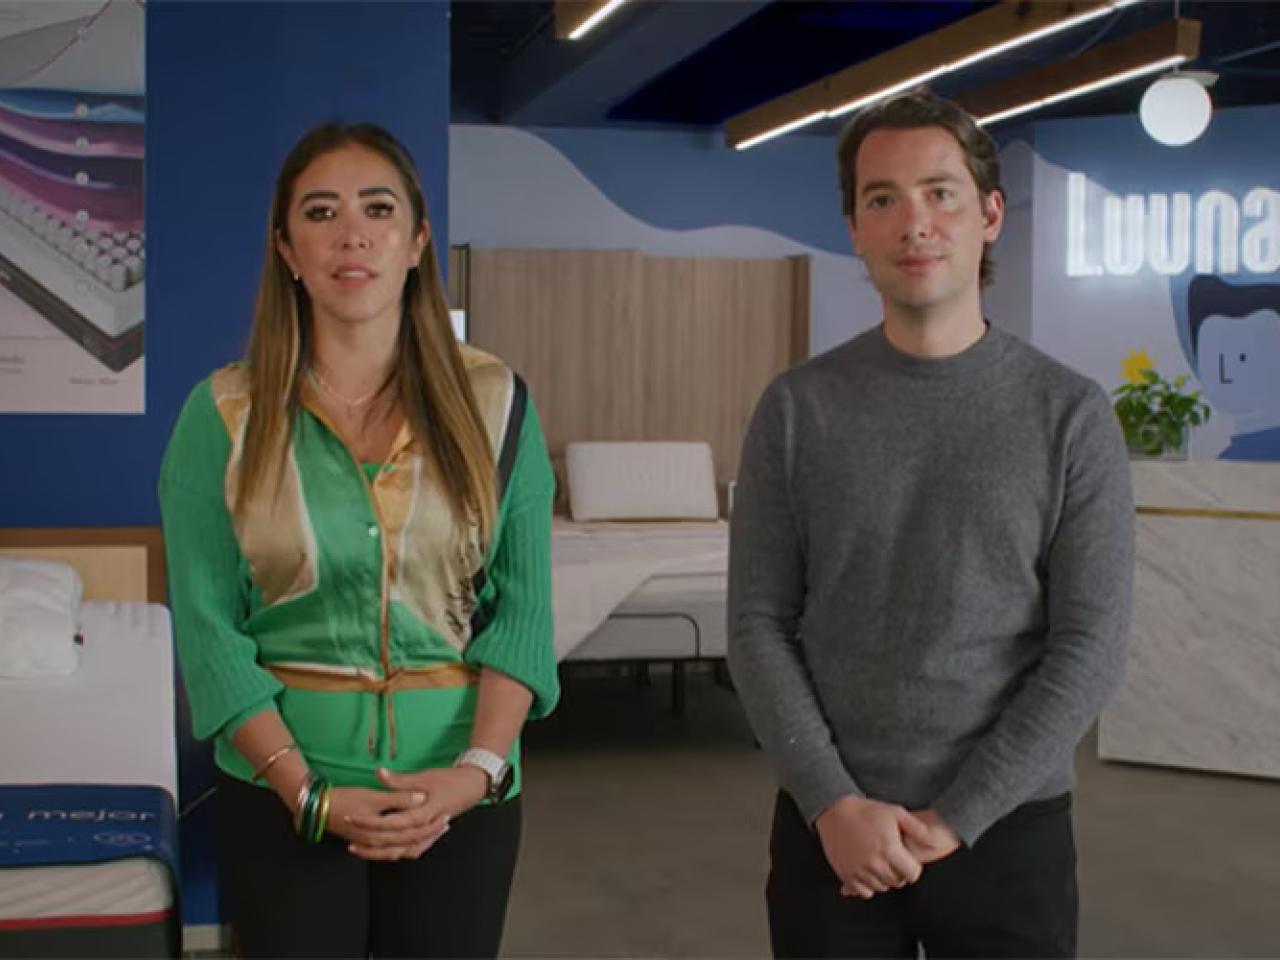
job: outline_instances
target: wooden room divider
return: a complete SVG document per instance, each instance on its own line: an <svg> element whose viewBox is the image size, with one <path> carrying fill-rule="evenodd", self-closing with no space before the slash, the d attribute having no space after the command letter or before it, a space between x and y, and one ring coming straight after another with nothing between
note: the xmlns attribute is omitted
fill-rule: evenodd
<svg viewBox="0 0 1280 960"><path fill-rule="evenodd" d="M720 489L736 477L744 427L764 387L780 372L809 355L809 265L807 256L776 259L646 256L635 251L453 248L449 256L454 305L466 308L470 343L501 357L526 379L540 411L553 459L573 440L701 440L711 443Z"/></svg>

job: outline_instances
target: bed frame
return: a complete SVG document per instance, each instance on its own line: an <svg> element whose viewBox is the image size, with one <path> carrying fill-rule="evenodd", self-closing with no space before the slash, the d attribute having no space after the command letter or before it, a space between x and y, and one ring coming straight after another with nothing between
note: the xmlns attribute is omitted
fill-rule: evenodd
<svg viewBox="0 0 1280 960"><path fill-rule="evenodd" d="M595 632L609 631L611 624L626 622L637 626L650 624L656 629L668 628L671 623L679 623L688 627L692 634L691 653L647 653L644 639L629 644L625 650L614 649L593 656L592 644L595 633L561 662L561 667L571 670L580 665L601 665L612 664L629 670L642 685L650 684L650 665L670 663L671 667L671 713L679 718L685 714L687 667L692 664L711 664L715 683L727 689L732 689L724 654L704 654L700 623L696 618L683 611L654 609L642 611L614 611Z"/></svg>

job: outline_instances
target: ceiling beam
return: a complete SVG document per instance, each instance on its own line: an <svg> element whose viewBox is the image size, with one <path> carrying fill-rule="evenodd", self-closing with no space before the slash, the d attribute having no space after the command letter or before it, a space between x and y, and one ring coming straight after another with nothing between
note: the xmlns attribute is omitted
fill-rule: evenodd
<svg viewBox="0 0 1280 960"><path fill-rule="evenodd" d="M1018 107L1035 104L1076 89L1101 83L1110 78L1124 77L1147 66L1176 58L1186 62L1199 56L1201 24L1195 20L1176 18L1093 48L1080 55L1013 76L996 83L958 96L956 101L980 121L998 117Z"/></svg>
<svg viewBox="0 0 1280 960"><path fill-rule="evenodd" d="M1031 36L1095 17L1130 4L1133 0L1007 0L842 70L730 118L724 126L729 144L738 146L798 120L837 116L855 108L864 101L911 87L995 54L1007 44L1012 46Z"/></svg>
<svg viewBox="0 0 1280 960"><path fill-rule="evenodd" d="M579 39L573 35L594 17L602 15L606 17L613 11L605 9L611 7L616 10L623 0L554 0L555 35L559 39Z"/></svg>

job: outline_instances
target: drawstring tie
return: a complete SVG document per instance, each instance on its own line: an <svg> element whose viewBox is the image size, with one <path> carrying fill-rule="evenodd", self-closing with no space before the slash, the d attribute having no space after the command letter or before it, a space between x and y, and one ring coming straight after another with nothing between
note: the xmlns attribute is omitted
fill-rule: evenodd
<svg viewBox="0 0 1280 960"><path fill-rule="evenodd" d="M379 706L385 711L388 734L390 759L396 759L398 744L394 693L409 689L440 689L477 685L480 672L466 664L452 663L425 667L395 666L383 678L361 673L337 673L322 668L290 665L270 665L267 669L288 687L325 692L363 692L371 694L368 732L366 748L371 757L377 757L377 726Z"/></svg>

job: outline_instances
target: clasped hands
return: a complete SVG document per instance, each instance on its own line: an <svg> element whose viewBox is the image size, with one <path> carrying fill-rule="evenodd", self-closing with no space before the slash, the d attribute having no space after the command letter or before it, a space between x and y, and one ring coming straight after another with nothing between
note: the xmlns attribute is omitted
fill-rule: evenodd
<svg viewBox="0 0 1280 960"><path fill-rule="evenodd" d="M911 812L900 806L854 796L846 796L836 801L819 815L815 823L827 861L840 879L842 895L870 899L876 894L903 887L918 880L925 866L952 854L960 845L960 839L935 811L928 809Z"/></svg>
<svg viewBox="0 0 1280 960"><path fill-rule="evenodd" d="M463 766L400 774L380 769L377 775L387 790L337 786L332 792L327 825L327 830L347 840L349 853L367 860L386 861L419 858L448 831L450 820L471 809L486 795L488 784L486 774L478 768Z"/></svg>

